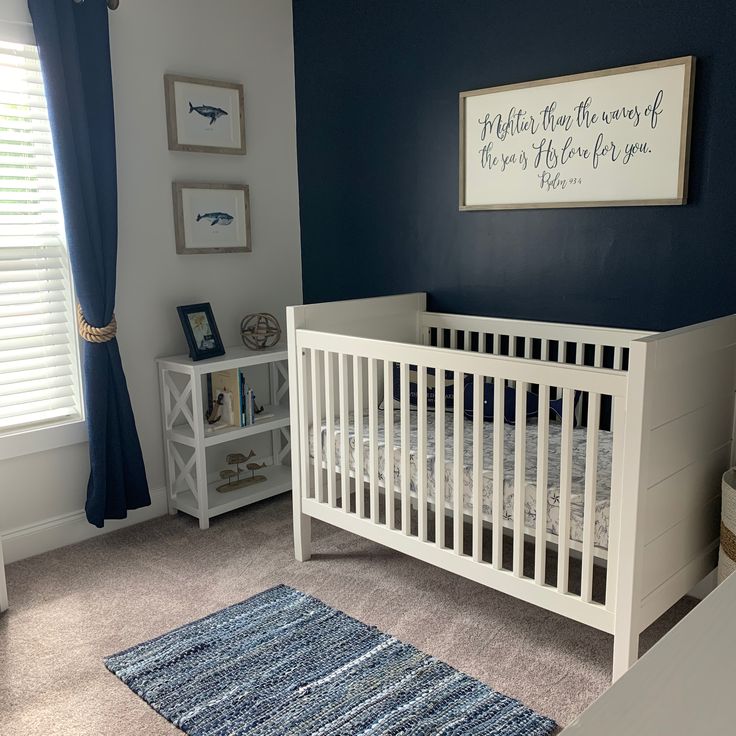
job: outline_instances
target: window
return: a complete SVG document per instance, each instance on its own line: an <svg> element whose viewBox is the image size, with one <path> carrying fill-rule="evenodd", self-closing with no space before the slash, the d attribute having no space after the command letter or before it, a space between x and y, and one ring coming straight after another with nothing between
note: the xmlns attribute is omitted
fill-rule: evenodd
<svg viewBox="0 0 736 736"><path fill-rule="evenodd" d="M0 437L23 430L80 420L82 416L78 345L74 315L74 301L69 260L64 237L63 219L49 122L37 50L35 46L0 42Z"/></svg>

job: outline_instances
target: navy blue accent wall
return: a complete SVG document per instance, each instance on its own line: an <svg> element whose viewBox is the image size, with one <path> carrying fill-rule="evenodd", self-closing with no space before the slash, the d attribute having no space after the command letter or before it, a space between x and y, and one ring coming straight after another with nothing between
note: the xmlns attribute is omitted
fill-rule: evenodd
<svg viewBox="0 0 736 736"><path fill-rule="evenodd" d="M731 0L563 0L555 4L546 0L293 0L304 299L309 302L422 290L429 293L431 310L618 326L667 329L736 311L736 15ZM697 55L689 202L686 206L458 212L458 95L459 91L687 55Z"/></svg>

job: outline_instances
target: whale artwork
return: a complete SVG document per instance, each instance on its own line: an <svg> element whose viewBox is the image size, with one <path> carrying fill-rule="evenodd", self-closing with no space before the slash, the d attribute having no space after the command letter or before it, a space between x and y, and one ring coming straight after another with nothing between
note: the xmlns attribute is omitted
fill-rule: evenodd
<svg viewBox="0 0 736 736"><path fill-rule="evenodd" d="M233 215L223 212L209 212L202 214L197 214L196 219L198 223L201 219L209 220L211 227L219 224L227 226L231 224L234 219Z"/></svg>
<svg viewBox="0 0 736 736"><path fill-rule="evenodd" d="M216 183L193 183L174 182L172 188L174 201L175 231L177 253L231 253L251 251L251 233L249 193L249 185Z"/></svg>
<svg viewBox="0 0 736 736"><path fill-rule="evenodd" d="M244 84L178 75L164 74L164 89L166 108L166 119L169 150L178 151L246 155L245 105Z"/></svg>
<svg viewBox="0 0 736 736"><path fill-rule="evenodd" d="M209 125L213 125L220 117L228 115L226 111L218 107L204 105L194 106L190 100L189 102L189 113L195 112L204 117L210 120Z"/></svg>

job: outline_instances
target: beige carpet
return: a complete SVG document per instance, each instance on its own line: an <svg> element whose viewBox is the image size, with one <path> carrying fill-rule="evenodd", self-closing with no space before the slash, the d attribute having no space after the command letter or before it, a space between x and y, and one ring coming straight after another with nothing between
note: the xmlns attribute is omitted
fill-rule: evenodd
<svg viewBox="0 0 736 736"><path fill-rule="evenodd" d="M0 616L0 732L1 736L143 734L151 736L178 732L105 669L101 658L283 582L314 595L357 618L393 634L566 725L609 685L613 638L320 523L313 522L314 558L308 563L295 562L292 551L290 501L288 494L215 519L209 531L201 532L190 516L165 517L7 566L11 610ZM642 635L645 649L693 607L694 601L685 598Z"/></svg>

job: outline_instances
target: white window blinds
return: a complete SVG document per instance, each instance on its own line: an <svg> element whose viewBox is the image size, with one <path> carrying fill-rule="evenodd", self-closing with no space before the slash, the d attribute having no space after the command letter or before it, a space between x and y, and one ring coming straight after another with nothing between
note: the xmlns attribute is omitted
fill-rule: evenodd
<svg viewBox="0 0 736 736"><path fill-rule="evenodd" d="M81 418L78 342L75 329L72 286L49 122L37 49L33 46L0 42L0 435L22 430Z"/></svg>

